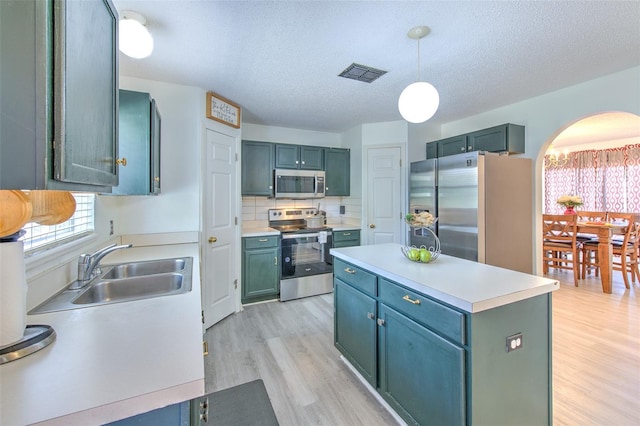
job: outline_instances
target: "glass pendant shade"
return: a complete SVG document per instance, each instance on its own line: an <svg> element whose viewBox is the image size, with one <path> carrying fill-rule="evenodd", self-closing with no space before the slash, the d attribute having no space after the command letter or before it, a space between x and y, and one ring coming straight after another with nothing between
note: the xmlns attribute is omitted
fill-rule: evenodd
<svg viewBox="0 0 640 426"><path fill-rule="evenodd" d="M398 101L398 108L400 113L405 120L411 123L423 123L432 117L438 109L439 103L439 95L434 86L426 82L417 82L411 84L404 89L401 94Z"/></svg>
<svg viewBox="0 0 640 426"><path fill-rule="evenodd" d="M119 49L125 54L133 58L139 59L147 57L152 53L154 45L153 38L145 26L135 19L130 19L126 18L119 21Z"/></svg>

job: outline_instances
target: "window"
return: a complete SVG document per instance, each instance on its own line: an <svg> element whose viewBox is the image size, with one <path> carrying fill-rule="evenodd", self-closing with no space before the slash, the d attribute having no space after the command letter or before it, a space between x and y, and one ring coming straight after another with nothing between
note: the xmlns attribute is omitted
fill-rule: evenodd
<svg viewBox="0 0 640 426"><path fill-rule="evenodd" d="M25 225L24 229L26 233L22 238L25 253L29 253L47 247L52 247L76 239L93 231L94 229L94 209L95 195L90 193L73 193L76 203L76 210L72 217L67 221L56 225L48 226L42 225L32 222Z"/></svg>

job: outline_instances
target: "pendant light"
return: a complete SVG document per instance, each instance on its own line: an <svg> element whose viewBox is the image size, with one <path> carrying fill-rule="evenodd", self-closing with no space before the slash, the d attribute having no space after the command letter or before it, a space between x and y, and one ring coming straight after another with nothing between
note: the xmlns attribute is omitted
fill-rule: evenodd
<svg viewBox="0 0 640 426"><path fill-rule="evenodd" d="M410 123L423 123L432 117L438 109L439 103L439 95L434 86L429 83L420 81L420 39L426 36L430 31L428 27L424 26L418 26L411 29L407 34L409 38L418 40L418 81L407 86L402 92L398 101L398 108L403 118Z"/></svg>
<svg viewBox="0 0 640 426"><path fill-rule="evenodd" d="M119 23L119 50L128 56L136 59L140 59L150 56L153 50L154 45L153 38L146 26L146 20L141 14L131 11L126 10L121 12L121 17Z"/></svg>

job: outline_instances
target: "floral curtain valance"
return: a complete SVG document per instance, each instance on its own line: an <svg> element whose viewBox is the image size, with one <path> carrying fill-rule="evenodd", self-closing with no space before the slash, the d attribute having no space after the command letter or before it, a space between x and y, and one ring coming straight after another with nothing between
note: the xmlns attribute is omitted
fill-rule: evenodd
<svg viewBox="0 0 640 426"><path fill-rule="evenodd" d="M554 164L549 155L545 156L544 180L545 184L544 209L545 213L562 213L562 208L555 201L564 194L576 194L581 196L583 200L582 210L593 211L640 212L640 143L621 147L601 150L589 150L572 152L567 154L567 162L563 164Z"/></svg>

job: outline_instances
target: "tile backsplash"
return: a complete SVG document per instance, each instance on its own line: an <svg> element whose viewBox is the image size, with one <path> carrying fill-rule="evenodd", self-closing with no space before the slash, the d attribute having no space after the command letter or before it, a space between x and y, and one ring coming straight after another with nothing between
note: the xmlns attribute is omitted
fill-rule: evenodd
<svg viewBox="0 0 640 426"><path fill-rule="evenodd" d="M308 199L300 200L278 199L264 197L250 196L246 196L242 198L242 220L245 224L249 222L264 223L268 222L268 210L275 208L293 208L316 207L320 204L320 209L326 211L328 221L336 223L359 223L361 215L361 199L350 197L327 197L320 199ZM340 205L345 206L345 214L340 215Z"/></svg>

